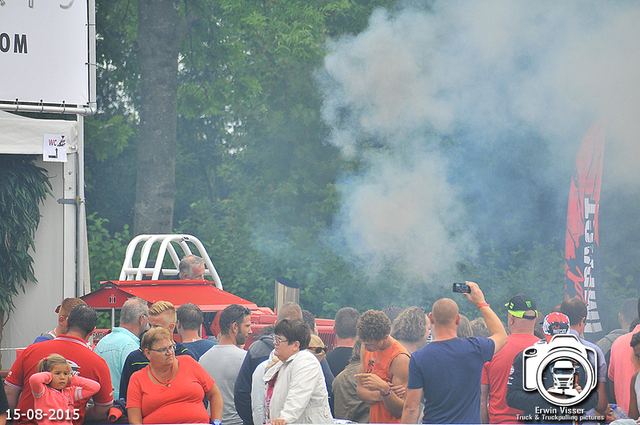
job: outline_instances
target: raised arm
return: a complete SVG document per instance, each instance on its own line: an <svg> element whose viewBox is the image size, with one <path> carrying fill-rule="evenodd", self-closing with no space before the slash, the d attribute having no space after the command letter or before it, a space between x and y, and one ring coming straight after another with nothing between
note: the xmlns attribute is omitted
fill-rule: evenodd
<svg viewBox="0 0 640 425"><path fill-rule="evenodd" d="M52 381L52 374L46 370L42 372L34 373L29 379L29 384L34 397L35 398L39 398L44 395L46 384Z"/></svg>
<svg viewBox="0 0 640 425"><path fill-rule="evenodd" d="M479 287L476 283L467 281L466 283L470 288L472 292L464 294L472 304L479 308L480 312L484 319L491 335L489 338L493 340L495 345L494 354L498 352L507 342L507 335L503 325L499 318L486 302L483 294Z"/></svg>
<svg viewBox="0 0 640 425"><path fill-rule="evenodd" d="M73 394L76 400L88 399L98 392L101 388L101 384L91 379L82 377L80 376L74 375L71 381L71 385L75 386L80 388L80 392L77 391ZM110 381L107 385L111 385Z"/></svg>

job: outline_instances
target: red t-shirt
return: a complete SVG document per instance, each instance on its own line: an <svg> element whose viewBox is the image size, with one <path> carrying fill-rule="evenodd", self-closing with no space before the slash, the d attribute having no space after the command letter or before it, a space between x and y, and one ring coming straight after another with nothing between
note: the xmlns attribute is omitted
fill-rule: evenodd
<svg viewBox="0 0 640 425"><path fill-rule="evenodd" d="M633 360L634 354L633 348L629 345L634 334L640 332L640 325L637 325L631 332L621 336L613 342L611 349L610 362L608 372L609 378L614 381L614 388L617 405L628 413L630 406L630 385L633 374L638 371Z"/></svg>
<svg viewBox="0 0 640 425"><path fill-rule="evenodd" d="M410 356L408 352L398 341L394 341L389 347L382 351L369 352L365 349L364 363L365 361L365 372L374 374L380 376L385 382L392 383L392 378L389 371L392 361L399 355L403 354ZM388 411L383 401L379 401L370 406L370 423L400 423L402 420L397 418Z"/></svg>
<svg viewBox="0 0 640 425"><path fill-rule="evenodd" d="M515 356L520 352L529 347L540 339L536 336L528 334L510 334L508 338L507 342L499 352L494 355L492 360L485 363L482 373L482 378L481 383L485 385L489 384L489 419L491 424L510 423L517 423L521 422L516 419L516 414L522 414L522 411L511 408L506 404L507 383Z"/></svg>
<svg viewBox="0 0 640 425"><path fill-rule="evenodd" d="M142 412L143 423L148 424L189 423L210 423L210 417L203 403L204 396L216 383L201 365L189 356L178 356L179 369L175 377L171 382L169 387L151 381L148 372L148 366L134 373L131 377L127 392L127 408L140 408Z"/></svg>
<svg viewBox="0 0 640 425"><path fill-rule="evenodd" d="M93 397L95 404L105 406L111 404L113 400L110 372L105 360L91 351L82 339L68 335L59 335L53 340L36 343L27 347L14 363L5 381L7 385L22 391L17 407L22 415L20 419L16 420L16 424L36 423L35 419L29 420L26 415L29 411L33 416L34 408L34 399L33 394L28 385L29 379L37 370L37 366L40 360L53 353L61 354L71 365L73 370L83 377L91 379L101 384L101 388ZM86 407L83 403L80 407L80 418L73 423L78 425L83 422Z"/></svg>

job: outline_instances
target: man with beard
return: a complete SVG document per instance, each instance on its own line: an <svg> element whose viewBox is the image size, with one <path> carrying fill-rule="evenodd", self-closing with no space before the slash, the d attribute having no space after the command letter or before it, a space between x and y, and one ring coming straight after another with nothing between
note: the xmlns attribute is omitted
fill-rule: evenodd
<svg viewBox="0 0 640 425"><path fill-rule="evenodd" d="M219 343L211 348L199 358L200 363L215 381L222 395L224 403L222 423L226 425L242 425L242 420L235 409L234 396L234 388L237 377L247 352L240 347L244 345L248 336L251 332L251 313L249 309L236 304L232 304L224 309L220 314L219 324L220 328L220 334Z"/></svg>

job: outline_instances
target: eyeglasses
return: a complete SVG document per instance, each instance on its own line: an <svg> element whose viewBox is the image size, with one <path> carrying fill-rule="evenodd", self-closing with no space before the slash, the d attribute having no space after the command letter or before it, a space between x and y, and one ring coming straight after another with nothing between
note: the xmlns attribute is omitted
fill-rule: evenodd
<svg viewBox="0 0 640 425"><path fill-rule="evenodd" d="M165 348L159 349L155 349L149 348L150 351L154 351L159 353L162 354L167 355L171 352L175 352L176 346L176 344L173 344Z"/></svg>
<svg viewBox="0 0 640 425"><path fill-rule="evenodd" d="M327 350L326 347L309 347L309 350L316 353L317 354L326 353Z"/></svg>
<svg viewBox="0 0 640 425"><path fill-rule="evenodd" d="M282 339L276 336L274 336L274 343L275 345L279 345L285 342L287 342L288 344L289 341L285 339Z"/></svg>
<svg viewBox="0 0 640 425"><path fill-rule="evenodd" d="M245 316L249 315L249 316L251 315L251 311L247 308L245 307L243 310L231 323L234 323Z"/></svg>

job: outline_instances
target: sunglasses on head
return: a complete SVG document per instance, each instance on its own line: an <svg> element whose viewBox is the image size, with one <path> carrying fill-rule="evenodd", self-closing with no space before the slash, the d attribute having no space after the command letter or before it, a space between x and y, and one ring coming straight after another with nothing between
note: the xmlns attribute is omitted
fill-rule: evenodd
<svg viewBox="0 0 640 425"><path fill-rule="evenodd" d="M317 354L326 353L327 350L326 347L309 347L309 349Z"/></svg>
<svg viewBox="0 0 640 425"><path fill-rule="evenodd" d="M245 307L242 311L231 323L235 323L236 322L245 316L249 316L251 315L251 311L247 308Z"/></svg>

